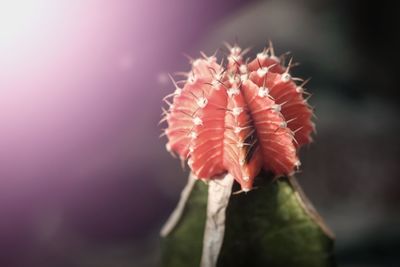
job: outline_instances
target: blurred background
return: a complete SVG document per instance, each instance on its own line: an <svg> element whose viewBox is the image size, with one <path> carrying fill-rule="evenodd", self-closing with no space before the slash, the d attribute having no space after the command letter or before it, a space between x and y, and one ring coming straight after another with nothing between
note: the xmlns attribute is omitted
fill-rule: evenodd
<svg viewBox="0 0 400 267"><path fill-rule="evenodd" d="M301 150L302 172L297 176L305 191L336 234L338 266L400 266L400 219L399 108L397 104L399 48L398 10L391 1L347 1L289 0L273 1L209 0L196 1L178 0L112 0L0 0L0 267L62 267L157 266L159 259L159 229L174 207L188 174L165 150L166 139L159 139L162 97L174 90L166 74L190 69L183 52L196 58L201 50L209 54L222 47L223 41L234 42L236 38L243 47L251 46L253 55L272 39L279 54L290 50L301 66L293 70L297 76L313 78L307 87L314 95L309 102L316 107L317 135L313 144Z"/></svg>

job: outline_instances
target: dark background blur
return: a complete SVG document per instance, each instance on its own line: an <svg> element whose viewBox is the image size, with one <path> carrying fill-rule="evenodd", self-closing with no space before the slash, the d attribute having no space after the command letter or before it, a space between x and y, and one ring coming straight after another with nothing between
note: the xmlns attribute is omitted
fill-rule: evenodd
<svg viewBox="0 0 400 267"><path fill-rule="evenodd" d="M400 219L399 108L397 104L399 49L398 9L393 1L287 1L148 0L126 1L90 0L86 1L12 0L0 2L0 267L62 267L157 266L159 258L158 231L176 203L188 173L181 170L179 163L164 150L166 139L158 139L162 97L174 90L165 74L189 69L189 65L182 53L197 57L200 49L210 54L225 41L233 42L237 37L242 47L253 46L253 55L263 47L268 39L273 40L278 54L290 50L301 66L294 70L299 77L313 77L307 88L314 94L310 101L316 108L318 132L312 145L301 150L302 172L297 176L307 194L336 234L337 257L340 266L400 266Z"/></svg>

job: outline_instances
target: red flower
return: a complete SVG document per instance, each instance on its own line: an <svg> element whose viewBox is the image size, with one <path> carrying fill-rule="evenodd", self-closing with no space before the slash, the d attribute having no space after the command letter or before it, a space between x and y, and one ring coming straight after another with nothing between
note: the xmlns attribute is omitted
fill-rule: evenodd
<svg viewBox="0 0 400 267"><path fill-rule="evenodd" d="M250 62L244 61L243 56L247 52L236 46L231 47L226 66L218 64L215 56L204 57L192 61L192 70L186 74L187 79L181 89L174 81L176 89L174 93L164 98L169 105L169 110L164 112L168 127L165 132L169 140L166 146L168 151L177 153L182 160L188 160L188 165L197 177L203 179L211 179L229 171L240 184L244 192L252 188L254 177L262 170L271 171L276 175L290 175L300 164L297 155L297 150L302 145L312 141L310 135L315 125L311 122L312 110L303 97L304 91L303 87L294 82L301 79L291 77L289 73L291 63L286 67L282 65L280 59L275 56L271 45ZM172 97L172 103L166 99Z"/></svg>

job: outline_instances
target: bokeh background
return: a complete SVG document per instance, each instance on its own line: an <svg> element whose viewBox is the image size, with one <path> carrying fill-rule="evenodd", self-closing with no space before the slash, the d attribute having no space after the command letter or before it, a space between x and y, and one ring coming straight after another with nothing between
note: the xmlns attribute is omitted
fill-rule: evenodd
<svg viewBox="0 0 400 267"><path fill-rule="evenodd" d="M290 51L302 65L294 70L296 75L313 78L307 87L314 95L309 102L316 107L318 132L312 145L301 150L302 172L297 176L305 191L336 234L337 257L340 266L400 266L400 215L399 108L397 104L399 49L398 10L392 1L349 1L287 0L275 1L206 0L198 1L176 0L113 0L0 0L0 267L62 267L157 266L159 259L158 231L175 205L188 174L165 150L165 139L159 139L162 97L174 90L166 74L189 69L189 64L183 53L196 57L201 49L209 54L222 47L223 41L233 42L237 39L240 45L253 47L253 54L262 48L268 39L273 40L278 53Z"/></svg>

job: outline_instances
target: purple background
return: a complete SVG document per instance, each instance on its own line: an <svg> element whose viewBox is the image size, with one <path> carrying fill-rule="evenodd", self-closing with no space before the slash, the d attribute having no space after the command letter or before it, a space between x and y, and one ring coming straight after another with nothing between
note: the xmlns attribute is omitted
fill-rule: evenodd
<svg viewBox="0 0 400 267"><path fill-rule="evenodd" d="M157 266L159 253L158 230L174 206L188 174L164 149L166 140L157 138L162 128L156 124L160 118L162 97L174 90L165 74L188 69L189 65L183 53L196 57L200 49L210 54L225 41L233 42L237 37L243 46L252 46L255 54L271 37L279 53L290 50L301 65L295 72L301 77L314 77L308 87L315 95L310 102L317 107L317 130L316 143L302 150L302 172L299 176L300 183L337 235L338 259L342 266L390 266L399 260L395 248L399 246L400 231L395 227L400 221L397 205L399 200L399 170L398 108L394 100L398 57L394 52L399 45L394 27L395 9L381 0L379 6L359 1L350 4L345 1L224 1L146 0L124 1L90 0L86 1L16 0L0 2L0 266L16 267L55 266Z"/></svg>

